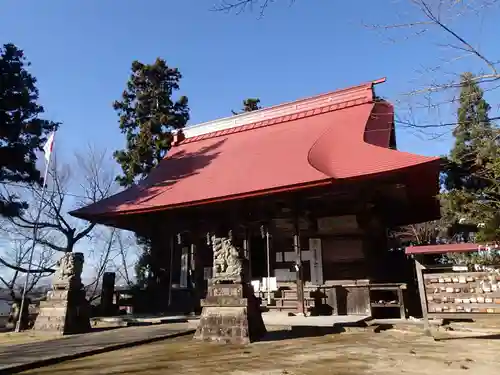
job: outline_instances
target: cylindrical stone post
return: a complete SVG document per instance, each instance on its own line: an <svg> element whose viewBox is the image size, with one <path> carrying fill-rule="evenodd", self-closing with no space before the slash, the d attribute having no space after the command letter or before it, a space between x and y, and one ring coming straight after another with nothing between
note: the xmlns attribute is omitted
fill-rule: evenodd
<svg viewBox="0 0 500 375"><path fill-rule="evenodd" d="M114 314L114 308L113 301L115 281L115 272L105 272L102 279L101 302L101 312L102 316L110 316Z"/></svg>

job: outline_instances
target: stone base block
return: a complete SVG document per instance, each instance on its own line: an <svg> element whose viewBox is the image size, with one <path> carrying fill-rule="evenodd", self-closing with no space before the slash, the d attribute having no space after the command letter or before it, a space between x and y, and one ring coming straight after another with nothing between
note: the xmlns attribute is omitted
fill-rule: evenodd
<svg viewBox="0 0 500 375"><path fill-rule="evenodd" d="M223 343L240 344L247 344L251 342L250 338L247 313L246 308L242 307L204 307L201 315L200 322L195 334L194 338L199 340L208 341L214 341Z"/></svg>
<svg viewBox="0 0 500 375"><path fill-rule="evenodd" d="M266 333L266 329L262 317L259 304L253 293L250 294L250 287L240 284L222 284L210 286L209 288L206 299L202 301L203 308L198 327L194 336L195 339L206 341L212 341L224 343L239 344L243 345L260 339Z"/></svg>
<svg viewBox="0 0 500 375"><path fill-rule="evenodd" d="M73 334L89 332L91 328L89 312L89 307L83 290L75 291L66 291L59 290L49 292L46 301L41 301L38 315L35 322L33 329L39 331L45 331L54 332L62 334Z"/></svg>

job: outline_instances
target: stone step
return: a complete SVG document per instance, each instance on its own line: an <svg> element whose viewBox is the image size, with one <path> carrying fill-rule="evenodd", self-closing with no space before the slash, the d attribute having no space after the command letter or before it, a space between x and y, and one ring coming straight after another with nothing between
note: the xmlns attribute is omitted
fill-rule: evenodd
<svg viewBox="0 0 500 375"><path fill-rule="evenodd" d="M268 301L267 298L263 298L261 301L261 306L267 306L271 305L270 306L276 305L276 299L274 298L271 299L271 303L269 304L268 305Z"/></svg>
<svg viewBox="0 0 500 375"><path fill-rule="evenodd" d="M298 303L298 299L297 298L293 299L277 298L276 301L276 306L282 306L280 307L287 306L292 306L296 307ZM315 305L315 299L313 298L304 298L304 303L305 307L314 307ZM321 299L321 303L324 304L326 303L326 299Z"/></svg>
<svg viewBox="0 0 500 375"><path fill-rule="evenodd" d="M288 299L297 299L297 291L295 290L282 290L281 293L281 298ZM314 291L305 289L304 292L304 297L307 298L314 298L315 294L318 294ZM325 296L320 294L321 297L323 298L327 297Z"/></svg>
<svg viewBox="0 0 500 375"><path fill-rule="evenodd" d="M297 305L293 305L295 306L267 306L266 308L269 310L282 312L284 311L293 312L297 310Z"/></svg>
<svg viewBox="0 0 500 375"><path fill-rule="evenodd" d="M39 307L39 309L44 308L52 308L67 307L68 303L67 300L48 300L46 301L41 301Z"/></svg>
<svg viewBox="0 0 500 375"><path fill-rule="evenodd" d="M297 299L297 290L282 290L281 293L282 298L285 299Z"/></svg>

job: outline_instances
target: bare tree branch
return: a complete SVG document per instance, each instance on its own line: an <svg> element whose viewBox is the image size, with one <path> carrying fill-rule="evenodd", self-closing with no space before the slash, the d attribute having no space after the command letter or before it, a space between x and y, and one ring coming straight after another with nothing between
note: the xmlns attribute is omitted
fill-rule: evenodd
<svg viewBox="0 0 500 375"><path fill-rule="evenodd" d="M436 244L440 237L445 237L446 226L443 220L437 220L423 223L410 225L400 228L396 228L391 231L392 238L394 238L397 242L397 247L404 247L405 244L410 243L415 245Z"/></svg>
<svg viewBox="0 0 500 375"><path fill-rule="evenodd" d="M94 279L91 283L86 286L87 293L87 298L91 301L95 300L98 296L98 290L100 286L102 277L109 265L112 259L113 253L114 244L116 240L117 233L117 229L111 229L107 238L105 246L103 251L99 251L99 256L97 262L94 266L95 272Z"/></svg>
<svg viewBox="0 0 500 375"><path fill-rule="evenodd" d="M53 269L47 268L37 269L33 269L29 270L25 268L14 265L7 262L1 258L0 259L0 264L1 264L14 270L19 272L26 273L36 274L45 273L53 273L56 271Z"/></svg>
<svg viewBox="0 0 500 375"><path fill-rule="evenodd" d="M35 224L39 231L48 231L59 234L55 243L52 237L48 237L38 242L59 252L71 252L75 244L82 239L88 236L96 225L92 223L80 228L81 222L70 217L66 212L73 206L74 197L68 195L72 180L71 170L75 171L80 180L79 185L81 189L83 198L79 199L77 203L82 204L89 204L105 198L111 194L114 187L114 178L113 169L110 165L106 165L106 153L97 151L90 147L85 154L77 154L75 157L78 168L71 168L67 165L57 165L57 158L52 169L49 173L50 178L48 182L51 188L49 192L42 198L39 190L36 186L29 189L32 199L30 199L32 210L25 211L18 217L9 218L11 226L21 231L26 230L34 230ZM42 203L42 218L39 224L35 223L35 215L33 211ZM5 200L9 196L14 196L10 190L5 196ZM33 239L31 234L25 233L25 237ZM65 238L64 244L60 243Z"/></svg>
<svg viewBox="0 0 500 375"><path fill-rule="evenodd" d="M269 6L273 3L277 2L279 0L221 0L219 5L214 6L213 11L232 12L240 14L246 11L253 11L256 6L259 10L259 18L263 17L265 12ZM294 0L287 0L290 6L296 1Z"/></svg>
<svg viewBox="0 0 500 375"><path fill-rule="evenodd" d="M92 224L87 225L87 227L80 232L74 236L74 242L77 242L83 238L88 236L95 226L95 223L90 223Z"/></svg>
<svg viewBox="0 0 500 375"><path fill-rule="evenodd" d="M4 249L4 253L0 259L0 270L2 273L0 280L9 291L12 299L20 297L15 294L20 292L22 281L21 275L30 279L26 289L29 293L40 280L54 272L51 261L51 254L46 252L42 252L39 257L34 257L32 265L28 271L28 261L32 243L25 239L11 239L10 250Z"/></svg>
<svg viewBox="0 0 500 375"><path fill-rule="evenodd" d="M8 200L21 195L30 205L29 209L23 211L19 217L1 218L0 235L7 242L8 246L3 246L0 255L0 267L3 267L1 277L13 292L21 275L29 276L30 282L29 286L30 290L41 278L54 271L55 253L60 252L70 252L74 250L76 244L84 238L89 238L96 225L92 223L85 223L68 215L67 212L77 205L89 204L105 198L113 193L115 188L114 181L114 166L109 163L105 151L98 152L90 146L85 153L75 154L76 165L72 167L66 164L58 164L56 157L49 173L50 178L46 181L47 187L46 194L42 197L39 187L14 186L6 185L0 186L0 194ZM30 266L29 261L34 237L36 241L33 262ZM36 219L39 207L41 207L40 223L36 223ZM80 198L75 199L75 189L80 187ZM36 237L34 233L36 227Z"/></svg>
<svg viewBox="0 0 500 375"><path fill-rule="evenodd" d="M459 24L469 22L471 17L481 17L500 5L500 0L403 0L397 4L400 8L395 7L394 13L405 21L383 24L364 25L373 30L384 32L391 42L396 42L396 38L409 40L409 36L421 37L425 35L429 41L429 47L437 47L435 55L440 64L433 66L422 66L417 71L419 77L414 80L416 87L403 95L407 100L420 96L425 104L419 107L430 111L436 111L435 116L440 116L439 107L451 104L455 104L458 99L456 94L461 86L460 75L464 68L453 69L452 65L466 58L473 58L480 64L474 73L474 81L480 85L485 91L497 89L500 76L498 69L499 59L489 55L481 49L476 30L472 27L463 27ZM407 121L411 127L414 122ZM394 38L391 33L396 33Z"/></svg>
<svg viewBox="0 0 500 375"><path fill-rule="evenodd" d="M489 67L491 71L491 75L498 77L497 69L492 61L485 56L477 49L472 46L472 44L467 41L448 26L443 23L440 19L439 13L437 14L433 12L428 2L423 0L411 0L415 3L419 5L422 12L429 20L457 40L462 44L462 50L469 52L476 56L481 60Z"/></svg>
<svg viewBox="0 0 500 375"><path fill-rule="evenodd" d="M130 270L134 268L136 262L139 256L139 251L135 237L136 236L127 235L123 231L118 234L117 239L117 250L119 254L120 258L120 264L115 266L115 270L123 281L129 286L133 285L134 280L132 278L130 274ZM136 250L135 254L132 254L133 258L131 259L130 249L134 249Z"/></svg>

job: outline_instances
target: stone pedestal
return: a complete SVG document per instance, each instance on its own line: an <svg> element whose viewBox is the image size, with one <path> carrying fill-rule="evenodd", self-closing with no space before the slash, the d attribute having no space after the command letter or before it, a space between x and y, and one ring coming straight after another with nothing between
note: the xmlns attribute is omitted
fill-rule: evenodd
<svg viewBox="0 0 500 375"><path fill-rule="evenodd" d="M58 267L52 283L52 290L47 293L46 301L41 301L38 315L35 322L33 329L40 331L48 331L63 334L72 334L89 332L91 328L90 323L90 312L88 300L86 300L85 291L81 282L81 275L84 259L82 253L66 253L59 261L57 265Z"/></svg>
<svg viewBox="0 0 500 375"><path fill-rule="evenodd" d="M33 329L39 331L50 331L62 334L76 334L89 332L91 328L88 303L85 297L85 291L81 289L79 290L52 290L47 293L47 300L40 302L39 313L35 322Z"/></svg>
<svg viewBox="0 0 500 375"><path fill-rule="evenodd" d="M250 285L243 283L236 283L232 284L214 284L209 286L206 299L202 300L202 306L203 308L199 324L194 337L196 339L206 341L214 341L223 343L240 344L246 344L259 339L266 333L266 329L262 317L258 300L254 295L253 290Z"/></svg>

